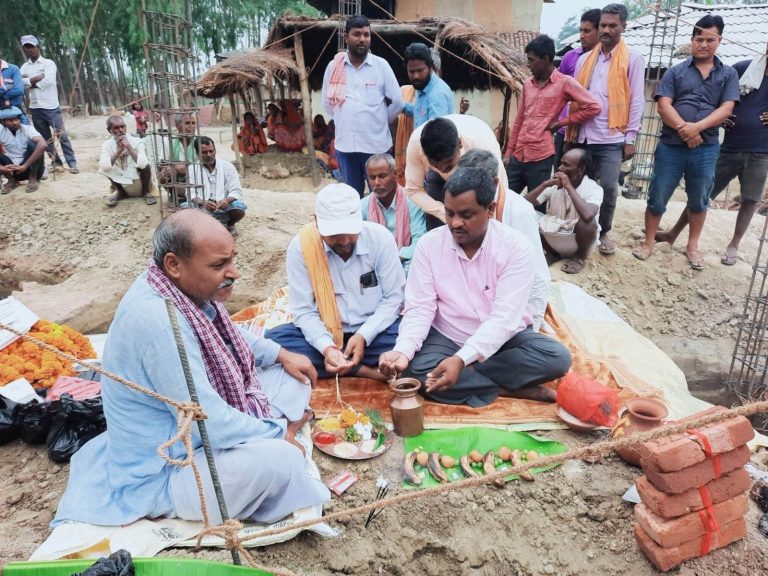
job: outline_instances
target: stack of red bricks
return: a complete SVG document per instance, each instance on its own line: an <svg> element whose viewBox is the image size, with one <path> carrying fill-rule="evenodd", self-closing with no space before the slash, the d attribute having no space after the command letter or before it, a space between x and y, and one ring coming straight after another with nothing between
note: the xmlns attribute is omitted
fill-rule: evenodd
<svg viewBox="0 0 768 576"><path fill-rule="evenodd" d="M642 502L635 507L635 536L640 548L657 569L665 571L687 560L707 554L711 551L728 545L746 536L747 527L745 517L749 504L748 493L751 483L744 466L749 460L750 450L745 444L754 437L754 430L746 418L740 416L696 430L689 430L687 434L645 443L640 451L642 455L641 464L644 474L636 483ZM714 408L707 412L724 410L724 408ZM695 414L689 420L701 415Z"/></svg>

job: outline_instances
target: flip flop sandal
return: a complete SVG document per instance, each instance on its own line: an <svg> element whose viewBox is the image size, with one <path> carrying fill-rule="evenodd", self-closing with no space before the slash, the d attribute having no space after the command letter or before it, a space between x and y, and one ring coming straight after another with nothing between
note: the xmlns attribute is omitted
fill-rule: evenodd
<svg viewBox="0 0 768 576"><path fill-rule="evenodd" d="M31 183L29 181L26 187L26 191L27 193L31 193L37 191L39 188L39 182Z"/></svg>
<svg viewBox="0 0 768 576"><path fill-rule="evenodd" d="M19 186L19 184L17 183L13 183L9 181L0 189L0 194L7 194L9 193Z"/></svg>
<svg viewBox="0 0 768 576"><path fill-rule="evenodd" d="M562 271L568 274L578 274L584 269L586 262L585 260L578 258L572 257L567 260L561 267Z"/></svg>
<svg viewBox="0 0 768 576"><path fill-rule="evenodd" d="M698 252L694 251L695 252L686 252L686 254L690 267L694 270L700 271L704 269L704 260Z"/></svg>
<svg viewBox="0 0 768 576"><path fill-rule="evenodd" d="M724 265L729 266L734 266L737 262L738 258L737 254L732 256L727 254L727 252L726 252L721 259L721 263Z"/></svg>
<svg viewBox="0 0 768 576"><path fill-rule="evenodd" d="M608 240L601 241L598 249L601 254L606 255L612 255L616 252L616 247L615 242L611 239L606 239Z"/></svg>
<svg viewBox="0 0 768 576"><path fill-rule="evenodd" d="M117 194L112 194L114 195L109 196L107 200L106 199L106 204L108 207L112 207L116 206L119 201L122 200L121 196Z"/></svg>
<svg viewBox="0 0 768 576"><path fill-rule="evenodd" d="M153 205L157 203L157 198L153 196L144 196L146 205Z"/></svg>

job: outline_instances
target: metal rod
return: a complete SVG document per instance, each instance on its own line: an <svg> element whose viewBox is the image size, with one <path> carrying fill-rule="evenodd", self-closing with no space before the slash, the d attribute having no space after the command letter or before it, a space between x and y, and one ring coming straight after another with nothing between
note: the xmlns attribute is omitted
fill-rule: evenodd
<svg viewBox="0 0 768 576"><path fill-rule="evenodd" d="M204 420L197 420L197 424L218 505L222 519L225 523L229 518L225 501ZM166 306L183 370L191 401L199 405L196 389L189 365L184 344L179 326L175 308L170 299L165 299ZM234 564L240 565L241 561L237 550L233 549L231 551Z"/></svg>

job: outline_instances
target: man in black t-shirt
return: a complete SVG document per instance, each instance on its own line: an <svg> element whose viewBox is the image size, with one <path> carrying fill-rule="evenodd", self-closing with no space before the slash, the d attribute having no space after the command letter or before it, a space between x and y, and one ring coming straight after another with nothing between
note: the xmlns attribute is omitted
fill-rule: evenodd
<svg viewBox="0 0 768 576"><path fill-rule="evenodd" d="M740 79L741 99L733 114L725 123L726 131L716 166L714 186L709 198L715 199L735 177L739 177L741 204L739 209L733 236L720 262L725 265L734 265L737 261L739 244L761 202L768 178L768 65L768 44L765 56L757 59L742 61L734 65ZM684 211L673 228L665 232L658 232L655 236L656 242L667 242L672 244L688 223L687 211Z"/></svg>

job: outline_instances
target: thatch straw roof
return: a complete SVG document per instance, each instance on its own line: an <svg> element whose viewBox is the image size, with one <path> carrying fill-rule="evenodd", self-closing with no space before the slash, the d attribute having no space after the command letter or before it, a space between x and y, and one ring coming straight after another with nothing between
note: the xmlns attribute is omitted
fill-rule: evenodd
<svg viewBox="0 0 768 576"><path fill-rule="evenodd" d="M489 32L479 25L460 18L434 17L412 22L398 22L390 20L371 20L372 42L372 52L388 61L401 85L409 83L402 56L406 47L413 42L422 42L431 46L437 42L440 46L442 77L453 90L483 90L508 87L519 92L523 82L530 74L525 56L501 36ZM315 90L321 89L324 70L337 51L337 32L342 19L338 16L320 20L303 17L287 17L277 20L269 36L267 45L287 49L293 47L294 38L290 36L300 30L310 76L310 87Z"/></svg>
<svg viewBox="0 0 768 576"><path fill-rule="evenodd" d="M232 93L245 92L249 87L261 84L269 76L276 76L287 80L293 83L297 82L298 69L289 51L276 49L264 50L258 48L247 52L230 57L212 66L205 71L196 85L197 92L202 96L210 98L219 98Z"/></svg>

